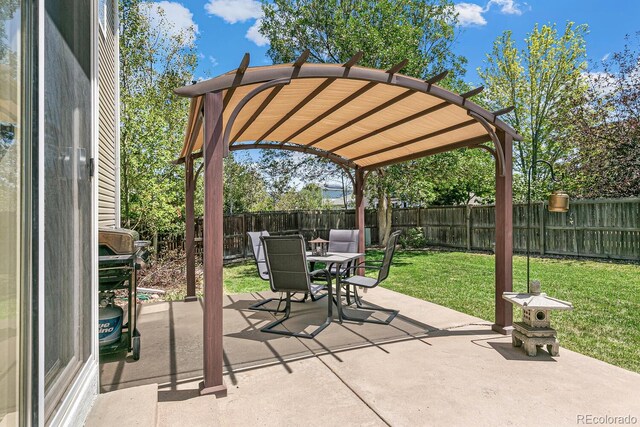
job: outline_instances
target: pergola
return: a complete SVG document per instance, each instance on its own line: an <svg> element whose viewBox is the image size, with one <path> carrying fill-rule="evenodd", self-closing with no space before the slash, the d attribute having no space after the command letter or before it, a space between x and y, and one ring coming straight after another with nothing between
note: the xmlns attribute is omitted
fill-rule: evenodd
<svg viewBox="0 0 640 427"><path fill-rule="evenodd" d="M511 108L490 112L471 102L470 98L483 90L478 88L463 94L454 94L435 85L446 76L446 71L425 81L397 73L407 64L406 60L385 71L355 66L363 55L359 52L344 64L325 64L305 63L310 53L306 50L294 63L249 68L249 54L245 55L238 68L220 76L176 89L175 94L192 98L184 145L177 161L186 165L186 221L187 299L195 299L194 194L195 185L194 160L203 156L205 194L203 247L204 287L204 380L201 384L201 394L226 392L223 377L223 159L229 151L255 149L279 149L313 154L328 159L343 168L353 181L356 204L356 225L360 231L359 251L364 252L364 219L363 188L368 174L385 166L464 147L486 149L496 158L495 305L494 330L507 334L512 323L512 309L502 298L503 292L512 290L512 141L522 139L513 129L499 119L500 115L509 112Z"/></svg>

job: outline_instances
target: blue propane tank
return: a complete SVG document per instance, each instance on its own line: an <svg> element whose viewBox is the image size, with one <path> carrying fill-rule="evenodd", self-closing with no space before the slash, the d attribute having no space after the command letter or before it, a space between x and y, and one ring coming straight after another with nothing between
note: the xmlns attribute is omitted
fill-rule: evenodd
<svg viewBox="0 0 640 427"><path fill-rule="evenodd" d="M122 329L123 309L114 304L115 293L111 292L100 294L99 323L99 346L106 346L117 342L121 339Z"/></svg>

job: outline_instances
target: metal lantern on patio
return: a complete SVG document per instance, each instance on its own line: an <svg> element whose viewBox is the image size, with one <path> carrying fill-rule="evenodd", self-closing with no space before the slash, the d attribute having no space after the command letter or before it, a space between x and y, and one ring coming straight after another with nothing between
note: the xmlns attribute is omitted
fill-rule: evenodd
<svg viewBox="0 0 640 427"><path fill-rule="evenodd" d="M323 239L319 237L315 239L310 241L311 247L311 251L313 255L325 256L327 253L328 249L329 241Z"/></svg>

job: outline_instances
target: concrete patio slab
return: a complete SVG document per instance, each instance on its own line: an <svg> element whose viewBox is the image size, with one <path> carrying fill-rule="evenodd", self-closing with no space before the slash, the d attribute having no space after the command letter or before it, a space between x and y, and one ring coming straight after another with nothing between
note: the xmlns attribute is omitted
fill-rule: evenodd
<svg viewBox="0 0 640 427"><path fill-rule="evenodd" d="M212 423L197 423L192 425L252 426L324 426L331 425L354 426L381 426L385 425L375 413L337 377L328 374L326 366L316 358L312 358L290 362L287 369L277 366L248 370L235 374L233 381L227 376L228 393L226 398L217 399L213 396L202 396L195 399L204 402L216 402L217 412L211 414L220 416L216 422L215 417L209 418ZM169 390L170 384L159 387L161 399L158 406L159 412L159 426L177 425L169 422L167 406L173 398L180 399L183 393L197 390L197 382L183 384L175 391ZM173 406L175 410L186 411L187 407Z"/></svg>
<svg viewBox="0 0 640 427"><path fill-rule="evenodd" d="M99 395L93 405L84 425L88 427L135 426L143 427L154 426L157 424L158 416L157 410L158 396L158 389L157 384L146 385L130 388L112 393L104 393Z"/></svg>
<svg viewBox="0 0 640 427"><path fill-rule="evenodd" d="M249 310L249 306L257 301L276 295L270 292L248 294L226 295L224 306L224 357L226 370L230 371L264 364L279 363L317 353L394 340L423 336L433 328L401 316L389 327L369 324L359 325L334 323L314 340L301 340L291 337L262 333L259 329L276 318L267 312ZM202 301L148 304L140 305L138 327L141 335L141 359L134 362L131 356L125 358L123 354L101 357L101 391L105 392L138 385L176 381L202 375ZM294 304L292 317L284 324L287 329L297 331L314 328L326 319L328 297L319 301ZM278 304L273 302L269 305L274 307Z"/></svg>
<svg viewBox="0 0 640 427"><path fill-rule="evenodd" d="M251 302L270 295L228 295L225 304L225 350L227 397L198 396L197 387L201 373L201 307L199 303L178 303L143 306L139 316L143 340L143 356L139 362L110 361L102 365L103 388L120 388L147 381L159 382L158 402L159 426L187 422L191 425L377 425L481 426L546 424L555 426L579 424L588 417L633 417L640 421L640 401L636 398L640 385L640 375L561 348L559 357L552 357L545 351L539 351L537 357L530 358L519 348L512 347L510 338L494 333L489 322L385 289L378 288L363 296L372 304L400 309L401 313L390 326L335 322L313 340L300 339L260 333L259 328L274 318L271 314L246 310ZM286 327L297 331L312 323L318 325L326 314L326 298L319 302L294 305L295 314Z"/></svg>

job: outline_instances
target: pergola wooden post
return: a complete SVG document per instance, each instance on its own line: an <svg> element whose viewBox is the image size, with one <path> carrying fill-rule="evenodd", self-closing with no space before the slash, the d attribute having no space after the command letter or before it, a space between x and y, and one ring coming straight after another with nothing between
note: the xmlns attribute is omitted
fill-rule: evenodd
<svg viewBox="0 0 640 427"><path fill-rule="evenodd" d="M204 183L205 188L203 245L204 289L203 341L204 353L204 380L200 384L200 394L227 394L223 379L223 275L223 160L225 151L223 141L223 97L221 91L205 94L204 107Z"/></svg>
<svg viewBox="0 0 640 427"><path fill-rule="evenodd" d="M194 201L195 183L193 166L194 162L192 156L188 156L185 160L185 241L186 263L186 273L187 291L185 301L193 301L197 300L196 296L195 279L195 231L194 208Z"/></svg>
<svg viewBox="0 0 640 427"><path fill-rule="evenodd" d="M499 129L495 131L504 154L503 175L500 175L498 162L496 162L496 192L495 217L495 322L492 326L493 330L503 334L509 334L511 329L513 313L511 304L502 298L503 292L511 292L513 279L512 270L513 236L512 197L512 136Z"/></svg>
<svg viewBox="0 0 640 427"><path fill-rule="evenodd" d="M354 187L355 201L355 223L356 227L359 231L358 248L358 252L363 253L365 252L365 217L364 194L364 188L365 180L364 171L358 167L355 171L355 183ZM360 262L364 261L362 258Z"/></svg>
<svg viewBox="0 0 640 427"><path fill-rule="evenodd" d="M435 85L447 74L446 71L425 81L398 74L406 64L406 59L387 70L377 70L356 66L363 54L359 53L343 64L306 64L309 52L305 50L294 63L263 67L249 68L249 54L245 55L237 70L211 79L176 89L176 94L192 98L190 114L183 148L176 163L186 163L187 280L188 296L195 297L195 260L193 208L194 182L193 161L196 156L204 156L205 212L203 243L204 249L204 380L201 386L201 394L225 392L222 373L223 363L222 330L223 194L223 158L228 150L277 149L312 154L336 163L345 170L353 170L354 191L356 200L356 226L359 231L358 251L365 252L364 184L367 174L386 166L460 148L483 148L496 158L496 202L495 331L509 334L512 321L512 306L502 299L502 293L512 288L512 142L523 138L499 117L512 111L512 107L490 112L469 100L483 90L479 88L458 95ZM492 141L494 148L487 146Z"/></svg>

